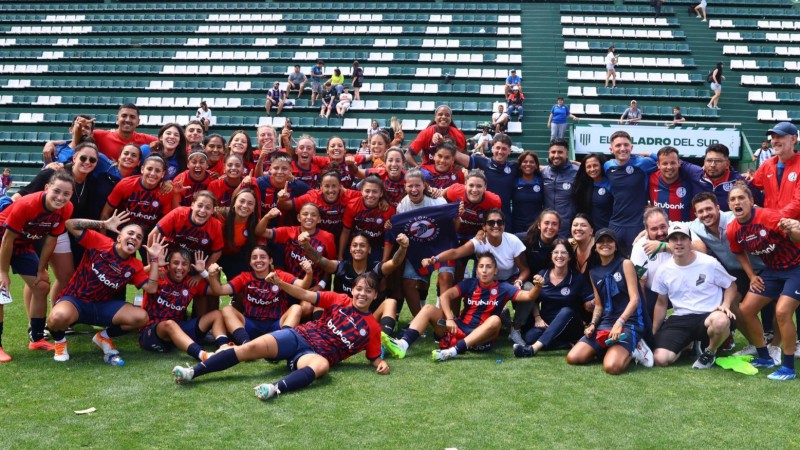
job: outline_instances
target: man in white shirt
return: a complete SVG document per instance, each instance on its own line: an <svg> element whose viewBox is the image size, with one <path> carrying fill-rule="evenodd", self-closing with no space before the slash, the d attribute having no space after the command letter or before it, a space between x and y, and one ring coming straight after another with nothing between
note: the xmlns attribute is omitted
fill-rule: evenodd
<svg viewBox="0 0 800 450"><path fill-rule="evenodd" d="M493 113L492 118L492 125L495 129L495 133L500 133L504 132L506 128L509 121L509 116L504 110L504 105L498 105L497 112Z"/></svg>
<svg viewBox="0 0 800 450"><path fill-rule="evenodd" d="M658 268L651 288L659 294L653 318L653 333L655 337L654 360L658 366L666 366L676 361L682 350L694 341L699 340L705 348L692 367L698 369L707 369L714 365L717 350L729 335L735 324L731 308L737 296L735 280L715 258L693 250L689 227L682 223L675 223L669 227L668 238L673 257ZM672 315L665 321L668 301L672 303L674 310Z"/></svg>
<svg viewBox="0 0 800 450"><path fill-rule="evenodd" d="M669 226L668 217L665 211L658 207L648 207L643 214L643 218L646 236L634 242L631 253L631 261L635 267L640 284L644 290L645 298L644 306L652 318L653 316L657 295L652 290L653 280L658 267L672 258L671 254L667 252L666 243Z"/></svg>

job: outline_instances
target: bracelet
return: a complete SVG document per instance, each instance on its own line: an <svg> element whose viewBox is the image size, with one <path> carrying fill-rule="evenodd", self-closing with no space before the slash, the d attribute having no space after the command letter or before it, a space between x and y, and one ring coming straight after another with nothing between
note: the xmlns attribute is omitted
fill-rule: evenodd
<svg viewBox="0 0 800 450"><path fill-rule="evenodd" d="M659 244L658 251L660 252L665 250L667 246L666 243L662 242Z"/></svg>
<svg viewBox="0 0 800 450"><path fill-rule="evenodd" d="M156 280L150 279L148 277L148 282L153 283L158 283L158 282L157 278Z"/></svg>
<svg viewBox="0 0 800 450"><path fill-rule="evenodd" d="M595 321L591 321L589 325L590 326L596 326L596 322Z"/></svg>
<svg viewBox="0 0 800 450"><path fill-rule="evenodd" d="M438 256L432 256L431 259L434 263L436 263L440 262L440 260Z"/></svg>
<svg viewBox="0 0 800 450"><path fill-rule="evenodd" d="M149 261L152 262L157 262L158 260L158 258L150 258Z"/></svg>
<svg viewBox="0 0 800 450"><path fill-rule="evenodd" d="M200 274L201 278L207 279L209 277L209 273L208 270L203 270Z"/></svg>
<svg viewBox="0 0 800 450"><path fill-rule="evenodd" d="M627 322L625 321L620 318L619 318L615 321L617 322L624 325Z"/></svg>
<svg viewBox="0 0 800 450"><path fill-rule="evenodd" d="M452 318L447 318L446 321L453 321L456 319Z"/></svg>

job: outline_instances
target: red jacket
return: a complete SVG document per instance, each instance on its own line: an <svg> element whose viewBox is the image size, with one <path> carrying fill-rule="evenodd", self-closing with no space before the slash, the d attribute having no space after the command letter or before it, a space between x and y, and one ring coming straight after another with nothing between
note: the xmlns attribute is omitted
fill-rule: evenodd
<svg viewBox="0 0 800 450"><path fill-rule="evenodd" d="M777 180L777 170L778 157L774 156L761 165L753 176L752 185L764 191L765 196L764 207L780 211L783 217L795 219L800 219L800 184L797 179L800 174L800 156L796 152L786 163L779 188Z"/></svg>

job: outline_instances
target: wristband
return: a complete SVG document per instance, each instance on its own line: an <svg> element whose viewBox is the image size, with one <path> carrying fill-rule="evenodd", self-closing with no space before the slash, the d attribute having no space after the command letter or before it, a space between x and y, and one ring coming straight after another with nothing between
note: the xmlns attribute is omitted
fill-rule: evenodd
<svg viewBox="0 0 800 450"><path fill-rule="evenodd" d="M431 258L432 262L436 263L440 262L440 260L438 256L432 256Z"/></svg>
<svg viewBox="0 0 800 450"><path fill-rule="evenodd" d="M452 318L447 318L446 321L453 321L456 319Z"/></svg>
<svg viewBox="0 0 800 450"><path fill-rule="evenodd" d="M158 258L150 258L149 261L152 262L157 262L158 260Z"/></svg>
<svg viewBox="0 0 800 450"><path fill-rule="evenodd" d="M208 270L203 270L200 274L201 278L207 279L209 277L209 273Z"/></svg>
<svg viewBox="0 0 800 450"><path fill-rule="evenodd" d="M623 325L625 324L625 320L624 322L621 318L619 318L615 321Z"/></svg>

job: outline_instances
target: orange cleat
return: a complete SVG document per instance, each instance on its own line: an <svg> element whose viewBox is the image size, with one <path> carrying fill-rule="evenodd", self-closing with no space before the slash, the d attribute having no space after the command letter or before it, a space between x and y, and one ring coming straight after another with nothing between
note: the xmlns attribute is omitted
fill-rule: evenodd
<svg viewBox="0 0 800 450"><path fill-rule="evenodd" d="M9 355L0 347L0 363L6 363L11 361L12 359L13 358Z"/></svg>
<svg viewBox="0 0 800 450"><path fill-rule="evenodd" d="M55 347L54 345L44 339L39 340L34 342L29 342L28 349L31 350L54 351Z"/></svg>

